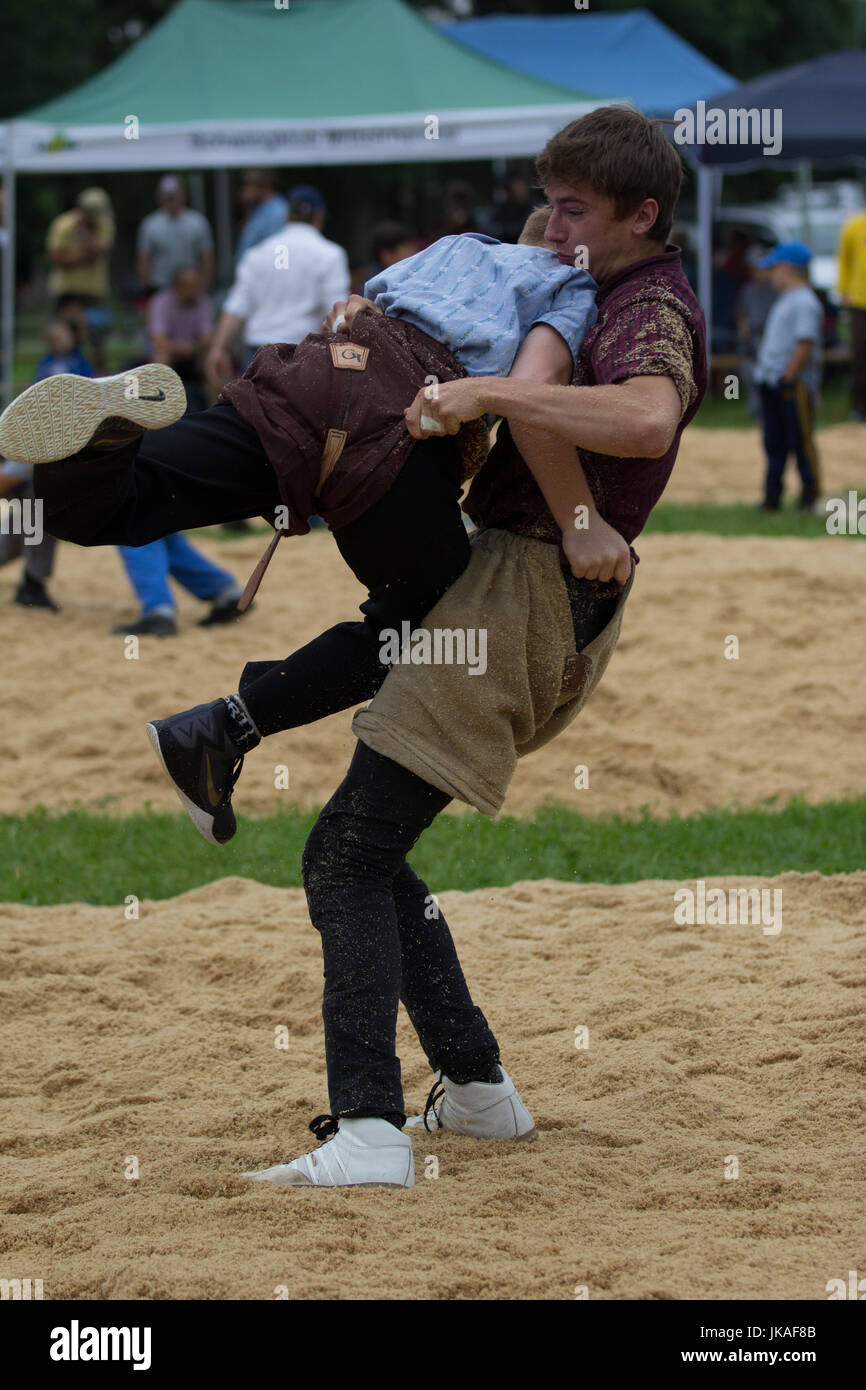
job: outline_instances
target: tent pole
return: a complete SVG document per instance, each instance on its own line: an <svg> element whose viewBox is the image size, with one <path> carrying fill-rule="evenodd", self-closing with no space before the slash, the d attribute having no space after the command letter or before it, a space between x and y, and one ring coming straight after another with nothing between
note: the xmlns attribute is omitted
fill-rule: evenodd
<svg viewBox="0 0 866 1390"><path fill-rule="evenodd" d="M217 167L214 171L216 254L217 283L221 286L231 284L233 267L232 255L231 212L229 176L227 168Z"/></svg>
<svg viewBox="0 0 866 1390"><path fill-rule="evenodd" d="M15 178L12 123L7 123L5 128L6 140L6 157L3 174L4 208L3 226L5 233L2 260L2 334L0 338L2 357L2 397L4 406L11 402L14 386L15 294Z"/></svg>
<svg viewBox="0 0 866 1390"><path fill-rule="evenodd" d="M800 199L801 239L808 246L811 242L811 203L810 196L812 185L812 165L810 160L803 160L798 163L797 170Z"/></svg>
<svg viewBox="0 0 866 1390"><path fill-rule="evenodd" d="M712 334L712 233L715 174L713 170L699 163L698 173L698 295L706 320L707 346L708 358L711 354Z"/></svg>

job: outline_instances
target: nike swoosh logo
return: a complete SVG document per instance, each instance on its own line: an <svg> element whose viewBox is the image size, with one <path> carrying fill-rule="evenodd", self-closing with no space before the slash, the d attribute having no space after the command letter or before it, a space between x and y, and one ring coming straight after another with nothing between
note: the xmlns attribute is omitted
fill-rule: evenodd
<svg viewBox="0 0 866 1390"><path fill-rule="evenodd" d="M209 754L205 754L206 776L206 786L211 806L218 807L221 798L215 787L213 779L210 759Z"/></svg>
<svg viewBox="0 0 866 1390"><path fill-rule="evenodd" d="M153 401L157 402L166 400L165 394L159 389L157 389L157 393L150 395L138 394L140 395L136 398L141 401Z"/></svg>

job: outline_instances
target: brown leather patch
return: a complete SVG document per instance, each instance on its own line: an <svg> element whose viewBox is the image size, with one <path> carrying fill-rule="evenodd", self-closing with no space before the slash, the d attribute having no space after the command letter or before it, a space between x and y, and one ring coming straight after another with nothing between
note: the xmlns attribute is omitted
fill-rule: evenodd
<svg viewBox="0 0 866 1390"><path fill-rule="evenodd" d="M365 370L370 349L366 347L349 342L334 342L329 345L333 363L336 368L348 369L360 371Z"/></svg>
<svg viewBox="0 0 866 1390"><path fill-rule="evenodd" d="M317 493L319 492L330 475L344 448L348 437L347 431L330 429L327 434L322 457L322 465L317 487Z"/></svg>
<svg viewBox="0 0 866 1390"><path fill-rule="evenodd" d="M592 659L580 653L574 653L566 659L561 686L561 694L568 693L575 697L581 694L587 682L592 666Z"/></svg>

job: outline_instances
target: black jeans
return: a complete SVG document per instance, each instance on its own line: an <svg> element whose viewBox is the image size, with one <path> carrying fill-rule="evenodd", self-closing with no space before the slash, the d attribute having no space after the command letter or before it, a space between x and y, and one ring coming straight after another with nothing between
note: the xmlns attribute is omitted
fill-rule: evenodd
<svg viewBox="0 0 866 1390"><path fill-rule="evenodd" d="M481 1010L472 1001L446 920L423 882L406 862L407 853L451 799L407 769L358 742L346 777L319 816L303 850L303 878L310 918L322 938L325 980L323 1007L330 1107L333 1115L405 1117L396 1035L398 1003L401 999L432 1067L460 1084L484 1076L499 1059L499 1046ZM582 648L608 624L619 599L615 596L593 602L582 583L568 576L567 585L572 602L576 648Z"/></svg>
<svg viewBox="0 0 866 1390"><path fill-rule="evenodd" d="M785 466L790 453L794 453L801 481L801 498L806 503L814 502L818 492L818 463L813 431L813 401L806 387L798 383L773 386L762 384L760 390L764 445L767 458L767 468L765 482L765 502L777 504L782 497Z"/></svg>
<svg viewBox="0 0 866 1390"><path fill-rule="evenodd" d="M459 459L452 440L430 440L416 444L390 490L357 520L332 532L343 558L368 591L368 598L361 606L365 621L339 623L281 661L247 663L239 689L258 730L265 735L309 723L373 697L390 669L380 659L384 628L400 631L404 620L414 629L467 566L472 551L460 510Z"/></svg>
<svg viewBox="0 0 866 1390"><path fill-rule="evenodd" d="M357 520L333 532L339 550L370 596L361 606L364 621L339 623L281 661L248 663L238 685L258 730L267 734L309 723L373 697L389 670L379 659L383 629L416 626L467 566L471 550L459 507L458 454L452 438L417 442L391 489ZM271 513L280 501L276 477L254 430L226 403L185 417L164 430L148 432L117 451L86 450L63 462L39 466L36 479L45 499L45 527L52 535L86 545L115 544L138 546L182 530Z"/></svg>
<svg viewBox="0 0 866 1390"><path fill-rule="evenodd" d="M346 778L320 814L303 853L303 877L311 921L322 937L325 981L323 1004L330 1107L335 1116L405 1115L396 1040L397 1004L401 999L432 1067L461 1082L486 1071L499 1057L498 1045L480 1009L473 1004L445 918L426 885L406 863L406 854L450 798L394 762L358 743Z"/></svg>

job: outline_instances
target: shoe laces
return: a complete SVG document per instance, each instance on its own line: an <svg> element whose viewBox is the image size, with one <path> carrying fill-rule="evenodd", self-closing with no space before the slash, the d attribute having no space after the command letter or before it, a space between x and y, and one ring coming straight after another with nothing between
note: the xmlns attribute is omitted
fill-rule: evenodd
<svg viewBox="0 0 866 1390"><path fill-rule="evenodd" d="M442 1125L436 1107L438 1102L445 1097L445 1089L441 1079L442 1073L440 1072L429 1093L425 1106L423 1117L425 1130L432 1132L428 1123L428 1114L432 1113L436 1121L436 1127L441 1129Z"/></svg>
<svg viewBox="0 0 866 1390"><path fill-rule="evenodd" d="M338 1130L338 1120L335 1116L325 1113L314 1118L309 1125L310 1130L321 1144L334 1136Z"/></svg>

